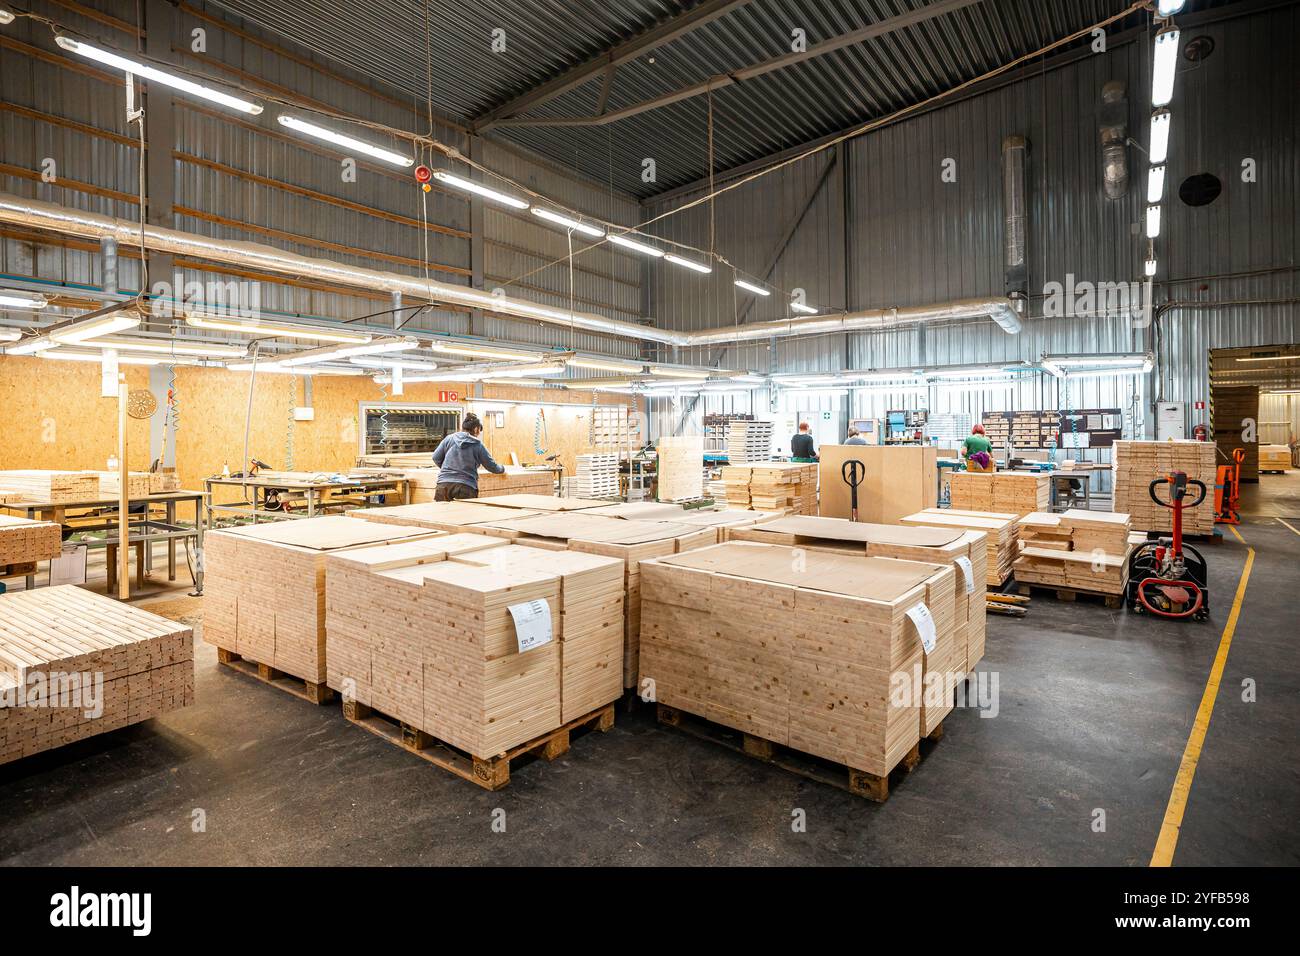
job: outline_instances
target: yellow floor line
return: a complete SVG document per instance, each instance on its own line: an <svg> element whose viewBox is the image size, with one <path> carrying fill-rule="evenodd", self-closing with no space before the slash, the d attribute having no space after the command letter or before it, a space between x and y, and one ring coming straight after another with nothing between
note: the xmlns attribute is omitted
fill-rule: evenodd
<svg viewBox="0 0 1300 956"><path fill-rule="evenodd" d="M1248 553L1228 619L1225 625L1213 665L1206 684L1193 727L1174 782L1150 866L1171 866L1186 806L1206 735L1253 564L1255 553L1254 548L1248 548ZM1234 526L1228 526L1235 536L1244 544L1244 540Z"/></svg>
<svg viewBox="0 0 1300 956"><path fill-rule="evenodd" d="M1280 518L1275 519L1298 535L1300 535L1300 531L1286 521Z"/></svg>

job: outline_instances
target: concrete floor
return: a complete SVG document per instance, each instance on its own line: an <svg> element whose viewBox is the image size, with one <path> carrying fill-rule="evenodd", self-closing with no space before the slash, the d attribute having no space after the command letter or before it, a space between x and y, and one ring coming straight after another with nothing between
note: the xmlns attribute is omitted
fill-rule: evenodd
<svg viewBox="0 0 1300 956"><path fill-rule="evenodd" d="M189 710L0 768L0 863L105 865L442 864L1061 864L1147 865L1249 548L1255 548L1254 564L1177 847L1176 865L1300 864L1300 767L1294 757L1300 734L1300 650L1295 639L1300 534L1278 522L1274 510L1300 530L1300 474L1292 473L1250 490L1253 517L1221 543L1204 548L1212 570L1213 615L1206 625L1162 622L1093 604L1036 599L1027 619L990 618L986 658L979 668L999 675L999 714L988 720L972 710L953 712L942 740L883 805L875 805L655 724L649 712L622 714L612 733L580 737L564 759L517 768L509 789L491 794L445 773L344 722L336 706L314 707L217 665L213 648L197 642L197 704ZM1257 703L1242 702L1242 680L1256 681ZM792 812L806 811L806 833L791 832ZM505 811L506 833L492 830L495 810ZM1105 810L1105 833L1092 829L1095 809ZM206 816L206 832L192 832L196 809Z"/></svg>

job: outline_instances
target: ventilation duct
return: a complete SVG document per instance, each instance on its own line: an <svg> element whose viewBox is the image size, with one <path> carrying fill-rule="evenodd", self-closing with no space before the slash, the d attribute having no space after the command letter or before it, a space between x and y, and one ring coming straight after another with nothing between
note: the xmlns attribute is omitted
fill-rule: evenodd
<svg viewBox="0 0 1300 956"><path fill-rule="evenodd" d="M1125 84L1117 79L1103 84L1099 130L1101 147L1104 189L1107 198L1113 200L1123 198L1128 191L1129 173L1127 145L1128 133L1127 128L1128 106Z"/></svg>
<svg viewBox="0 0 1300 956"><path fill-rule="evenodd" d="M1028 289L1027 258L1027 237L1026 169L1028 142L1023 136L1008 136L1002 142L1002 163L1004 226L1004 256L1005 290L1008 296L1024 297Z"/></svg>

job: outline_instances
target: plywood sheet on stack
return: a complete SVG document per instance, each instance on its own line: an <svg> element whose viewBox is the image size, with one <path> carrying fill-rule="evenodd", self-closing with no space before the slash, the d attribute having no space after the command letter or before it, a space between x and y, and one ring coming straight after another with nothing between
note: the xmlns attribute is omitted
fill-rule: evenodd
<svg viewBox="0 0 1300 956"><path fill-rule="evenodd" d="M858 518L862 521L885 524L896 523L905 515L937 506L937 449L926 446L867 446L823 445L820 450L820 515L841 518L851 518L851 489L842 478L842 467L847 460L861 461L866 471L858 490Z"/></svg>
<svg viewBox="0 0 1300 956"><path fill-rule="evenodd" d="M1116 595L1123 592L1127 578L1130 529L1129 515L1121 513L1088 511L1073 509L1060 515L1034 513L1021 520L1025 546L1014 566L1017 582L1059 587L1099 594Z"/></svg>
<svg viewBox="0 0 1300 956"><path fill-rule="evenodd" d="M924 649L906 612L926 602L927 581L952 577L951 569L925 563L807 551L800 559L792 548L739 541L644 563L643 680L651 683L657 700L724 725L879 776L886 775L920 739L920 695L891 693L896 674L909 687L921 669ZM952 609L940 607L939 620L950 621ZM936 582L936 599L943 603L941 580Z"/></svg>
<svg viewBox="0 0 1300 956"><path fill-rule="evenodd" d="M62 586L0 595L0 764L155 717L192 704L194 693L193 636L191 628L74 586ZM89 696L79 690L83 679Z"/></svg>
<svg viewBox="0 0 1300 956"><path fill-rule="evenodd" d="M99 500L99 478L96 472L84 472L45 470L0 470L0 492L20 495L23 500L55 503Z"/></svg>
<svg viewBox="0 0 1300 956"><path fill-rule="evenodd" d="M589 510L584 513L595 515L633 520L661 520L676 521L691 513L678 504L663 502L634 502L615 504Z"/></svg>
<svg viewBox="0 0 1300 956"><path fill-rule="evenodd" d="M0 515L0 568L15 564L24 564L52 559L61 555L62 529L58 523Z"/></svg>
<svg viewBox="0 0 1300 956"><path fill-rule="evenodd" d="M325 629L325 556L330 553L441 534L427 529L361 521L339 515L226 529L205 534L205 611L202 638L208 643L314 684L326 682Z"/></svg>
<svg viewBox="0 0 1300 956"><path fill-rule="evenodd" d="M535 515L541 512L462 501L434 502L379 508L354 509L345 513L347 517L385 524L391 524L453 532L463 529L472 529L475 525L494 520L504 520Z"/></svg>
<svg viewBox="0 0 1300 956"><path fill-rule="evenodd" d="M704 441L703 436L660 436L657 445L657 496L662 501L684 501L703 498L703 463Z"/></svg>
<svg viewBox="0 0 1300 956"><path fill-rule="evenodd" d="M924 526L982 532L986 535L986 580L989 587L1000 587L1010 575L1012 566L1019 552L1018 529L1018 520L1016 515L1004 513L989 513L933 508L902 517L899 523L911 526Z"/></svg>
<svg viewBox="0 0 1300 956"><path fill-rule="evenodd" d="M549 512L565 512L580 511L608 506L609 502L597 499L569 498L559 498L552 496L529 494L511 494L492 497L491 501L479 506L485 506ZM479 499L465 499L465 503L473 505L483 500Z"/></svg>
<svg viewBox="0 0 1300 956"><path fill-rule="evenodd" d="M1183 527L1186 534L1207 535L1214 532L1214 488L1216 476L1215 447L1212 443L1192 441L1116 441L1113 445L1112 471L1114 510L1131 515L1132 527L1138 531L1172 531L1172 510L1158 505L1149 497L1149 483L1176 470L1184 471L1189 478L1203 482L1208 490L1205 499L1198 507L1183 509ZM1168 484L1156 488L1164 500L1168 498Z"/></svg>

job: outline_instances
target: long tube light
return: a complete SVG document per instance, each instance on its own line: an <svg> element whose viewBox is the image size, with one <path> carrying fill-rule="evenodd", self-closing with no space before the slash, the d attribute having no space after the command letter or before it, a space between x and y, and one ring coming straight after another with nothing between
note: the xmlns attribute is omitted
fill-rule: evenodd
<svg viewBox="0 0 1300 956"><path fill-rule="evenodd" d="M169 73L66 36L55 36L56 43L64 49L139 77L148 81L155 82L228 107L250 115L257 115L263 112L263 107L259 104L248 101L203 84Z"/></svg>
<svg viewBox="0 0 1300 956"><path fill-rule="evenodd" d="M363 153L391 164L408 167L414 164L414 159L403 155L331 130L286 114L281 114L276 118L280 124L309 136L336 144L350 150Z"/></svg>
<svg viewBox="0 0 1300 956"><path fill-rule="evenodd" d="M792 301L790 306L793 311L809 315L814 315L818 314L818 309L812 307L800 302Z"/></svg>
<svg viewBox="0 0 1300 956"><path fill-rule="evenodd" d="M674 368L663 366L654 366L650 368L650 375L691 380L702 380L707 379L710 373L706 371Z"/></svg>
<svg viewBox="0 0 1300 956"><path fill-rule="evenodd" d="M1177 63L1180 33L1176 28L1166 27L1157 34L1154 45L1152 87L1152 107L1160 107L1168 105L1172 99Z"/></svg>
<svg viewBox="0 0 1300 956"><path fill-rule="evenodd" d="M654 257L663 257L665 254L663 250L647 244L629 238L621 234L609 234L607 238L609 242L640 253Z"/></svg>
<svg viewBox="0 0 1300 956"><path fill-rule="evenodd" d="M0 289L0 308L9 308L39 310L47 308L49 304L48 299L41 294L22 290Z"/></svg>
<svg viewBox="0 0 1300 956"><path fill-rule="evenodd" d="M604 371L627 374L640 374L644 368L643 364L634 362L623 362L612 360L576 357L568 361L569 367L599 371Z"/></svg>
<svg viewBox="0 0 1300 956"><path fill-rule="evenodd" d="M440 170L433 173L433 177L444 184L482 196L487 199L515 208L523 210L528 209L530 204L525 201L482 185L476 182Z"/></svg>
<svg viewBox="0 0 1300 956"><path fill-rule="evenodd" d="M1150 128L1149 152L1148 159L1151 164L1163 164L1167 160L1170 131L1171 112L1166 109L1159 109L1152 114Z"/></svg>
<svg viewBox="0 0 1300 956"><path fill-rule="evenodd" d="M275 363L284 367L292 367L332 361L362 355L382 354L410 350L418 347L418 341L410 337L383 337L364 344L342 344L323 347L276 357Z"/></svg>
<svg viewBox="0 0 1300 956"><path fill-rule="evenodd" d="M415 361L405 358L395 359L365 356L354 356L349 358L350 363L362 367L376 369L395 369L422 371L432 371L440 367L433 361Z"/></svg>
<svg viewBox="0 0 1300 956"><path fill-rule="evenodd" d="M433 351L449 354L486 358L509 360L536 361L539 357L539 353L482 345L453 343L455 342L434 342L431 346Z"/></svg>
<svg viewBox="0 0 1300 956"><path fill-rule="evenodd" d="M663 257L665 261L671 262L697 272L707 274L712 272L712 268L709 265L681 257L671 253L665 253Z"/></svg>
<svg viewBox="0 0 1300 956"><path fill-rule="evenodd" d="M55 348L40 351L37 356L44 359L51 359L100 363L104 361L104 353L89 351L72 351L61 348ZM195 364L194 359L171 362L167 359L152 356L119 354L116 361L120 364L144 366L154 366L162 364Z"/></svg>
<svg viewBox="0 0 1300 956"><path fill-rule="evenodd" d="M741 279L735 279L734 284L738 287L761 296L767 297L771 294L769 290Z"/></svg>
<svg viewBox="0 0 1300 956"><path fill-rule="evenodd" d="M365 369L357 368L345 368L329 366L311 365L294 367L281 365L274 361L258 362L259 363L247 362L229 364L225 366L228 371L249 372L256 370L256 374L292 374L301 376L324 375L366 375Z"/></svg>
<svg viewBox="0 0 1300 956"><path fill-rule="evenodd" d="M1143 373L1151 371L1154 366L1154 357L1149 353L1118 353L1114 354L1064 355L1042 355L1041 368L1059 378L1086 374L1090 376L1111 373L1117 373L1127 370Z"/></svg>
<svg viewBox="0 0 1300 956"><path fill-rule="evenodd" d="M6 347L5 351L7 355L28 355L55 348L57 344L46 336L40 336L20 341L17 345Z"/></svg>
<svg viewBox="0 0 1300 956"><path fill-rule="evenodd" d="M1166 167L1164 163L1150 167L1148 175L1147 194L1147 203L1152 204L1159 203L1163 197L1166 172Z"/></svg>
<svg viewBox="0 0 1300 956"><path fill-rule="evenodd" d="M13 342L20 340L23 334L21 330L8 328L0 328L0 343Z"/></svg>
<svg viewBox="0 0 1300 956"><path fill-rule="evenodd" d="M372 340L369 334L267 321L259 319L243 319L215 314L190 312L185 315L185 322L191 327L269 337L280 337L340 343L365 344Z"/></svg>
<svg viewBox="0 0 1300 956"><path fill-rule="evenodd" d="M1145 234L1147 238L1152 239L1159 237L1161 226L1161 207L1158 205L1150 205L1146 207L1145 222Z"/></svg>
<svg viewBox="0 0 1300 956"><path fill-rule="evenodd" d="M173 340L154 340L108 336L110 337L97 337L84 343L87 347L118 350L130 352L161 353L167 355L175 355L197 357L238 357L246 354L246 349L241 347Z"/></svg>
<svg viewBox="0 0 1300 956"><path fill-rule="evenodd" d="M581 221L541 207L532 207L531 212L538 217L595 238L603 238L605 234L604 230Z"/></svg>
<svg viewBox="0 0 1300 956"><path fill-rule="evenodd" d="M141 320L138 314L123 312L118 312L80 321L76 321L66 326L48 332L49 337L57 343L65 345L75 345L100 336L110 335L138 327Z"/></svg>

